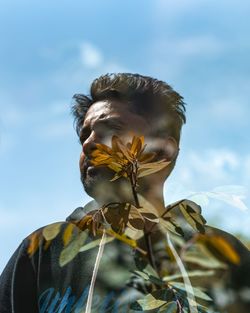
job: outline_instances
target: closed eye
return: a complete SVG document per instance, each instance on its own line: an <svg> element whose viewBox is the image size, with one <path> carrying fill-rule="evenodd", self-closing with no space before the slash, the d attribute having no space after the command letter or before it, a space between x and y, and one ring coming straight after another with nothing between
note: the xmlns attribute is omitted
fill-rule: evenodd
<svg viewBox="0 0 250 313"><path fill-rule="evenodd" d="M117 135L122 131L122 127L118 126L120 125L112 124L99 124L101 125L96 125L94 128L94 130L97 136L100 140L106 138L104 137L109 137L116 134Z"/></svg>
<svg viewBox="0 0 250 313"><path fill-rule="evenodd" d="M118 134L122 132L124 129L124 125L121 121L116 118L109 118L111 119L100 120L96 121L92 128L94 132L95 132L99 139L101 139L114 134ZM85 140L89 137L92 131L90 127L83 127L81 131L80 130L79 140L80 144L83 144Z"/></svg>
<svg viewBox="0 0 250 313"><path fill-rule="evenodd" d="M84 129L82 129L79 136L79 143L82 144L83 144L86 139L90 136L91 132L92 131L88 128Z"/></svg>

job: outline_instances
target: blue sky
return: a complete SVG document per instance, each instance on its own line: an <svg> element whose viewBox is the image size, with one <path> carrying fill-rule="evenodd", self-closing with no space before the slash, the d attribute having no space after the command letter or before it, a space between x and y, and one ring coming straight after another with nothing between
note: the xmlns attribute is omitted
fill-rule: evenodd
<svg viewBox="0 0 250 313"><path fill-rule="evenodd" d="M46 224L64 219L73 209L86 203L89 198L83 193L79 178L78 163L80 148L73 127L73 120L70 114L71 97L75 93L86 93L93 78L108 72L136 72L165 80L184 96L187 107L187 123L183 129L180 154L174 173L165 187L166 203L195 194L196 200L202 203L204 215L210 224L217 225L226 230L250 237L249 225L250 221L249 204L250 168L249 131L250 99L249 95L250 75L250 50L249 29L250 1L211 1L206 0L170 1L157 0L139 1L46 1L41 2L31 1L1 1L0 22L1 45L0 50L0 229L0 271L22 239L35 229Z"/></svg>

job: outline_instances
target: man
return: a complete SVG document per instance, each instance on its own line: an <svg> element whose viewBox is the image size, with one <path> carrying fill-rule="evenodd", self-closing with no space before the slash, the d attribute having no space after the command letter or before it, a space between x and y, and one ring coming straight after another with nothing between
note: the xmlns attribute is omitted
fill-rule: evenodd
<svg viewBox="0 0 250 313"><path fill-rule="evenodd" d="M112 135L117 135L124 139L131 137L131 133L139 135L144 135L148 150L151 150L157 153L157 159L165 159L172 162L171 166L167 167L166 170L140 182L138 192L150 200L151 203L160 211L165 209L163 197L163 184L173 168L178 152L181 126L185 122L184 107L182 97L166 84L148 77L143 77L138 75L124 74L112 76L106 75L93 82L91 89L91 94L92 100L76 95L75 98L78 103L72 108L76 119L77 130L82 146L82 152L80 158L81 179L86 192L96 200L100 206L110 201L121 200L128 201L131 193L126 192L126 180L121 179L115 183L109 181L114 173L106 167L90 167L91 158L91 154L96 147L96 143L105 143L110 144ZM89 107L87 113L84 111Z"/></svg>
<svg viewBox="0 0 250 313"><path fill-rule="evenodd" d="M111 140L114 135L126 142L133 135L143 135L147 144L147 151L156 153L154 161L165 159L171 162L169 166L151 175L141 178L137 189L138 193L153 205L160 215L165 209L163 194L163 184L173 169L178 154L181 128L185 121L185 108L182 97L167 84L161 81L148 77L135 74L126 74L104 75L94 81L91 86L90 97L79 95L74 96L75 102L73 109L76 124L76 128L82 147L80 158L80 166L81 178L85 191L96 200L82 208L78 208L67 218L67 222L58 223L51 228L47 227L46 238L44 238L44 227L38 230L24 240L12 257L6 267L0 279L0 313L12 312L16 313L41 312L84 312L90 282L97 250L86 251L75 255L63 266L59 265L60 254L63 249L67 248L69 233L78 240L78 251L82 239L78 229L73 224L82 219L88 211L111 202L134 202L128 181L123 177L111 182L114 172L105 166L94 166L92 162L93 152L100 143L110 145ZM113 248L105 250L103 257L103 267L100 267L95 289L95 295L103 297L93 303L92 312L118 312L118 307L124 300L120 300L119 304L111 303L111 297L122 299L124 289L124 281L129 278L128 270L132 263L132 256L127 247L111 244ZM117 272L125 274L115 287L115 276L110 275L113 269ZM128 305L123 312L129 312ZM55 237L55 228L58 230Z"/></svg>

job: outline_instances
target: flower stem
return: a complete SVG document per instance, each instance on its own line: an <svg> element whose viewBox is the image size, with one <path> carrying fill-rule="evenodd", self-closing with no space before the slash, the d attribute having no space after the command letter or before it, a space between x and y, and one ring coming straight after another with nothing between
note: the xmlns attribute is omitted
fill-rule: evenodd
<svg viewBox="0 0 250 313"><path fill-rule="evenodd" d="M150 232L145 232L145 229L144 231L144 235L147 252L150 264L157 272L157 269L154 256L153 253L151 236ZM133 172L132 175L130 177L130 181L132 189L132 191L136 207L139 208L140 206L139 200L138 197L136 190L136 183L137 185L136 178L136 174L134 178L133 176Z"/></svg>
<svg viewBox="0 0 250 313"><path fill-rule="evenodd" d="M133 173L132 173L129 178L130 178L131 187L132 189L132 193L134 198L135 204L135 205L138 209L140 206L138 197L136 189L136 179L132 176L134 176Z"/></svg>

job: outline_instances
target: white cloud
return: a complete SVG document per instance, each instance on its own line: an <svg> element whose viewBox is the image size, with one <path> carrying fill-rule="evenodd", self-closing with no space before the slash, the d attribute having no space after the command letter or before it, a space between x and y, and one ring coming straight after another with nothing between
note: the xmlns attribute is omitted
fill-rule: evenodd
<svg viewBox="0 0 250 313"><path fill-rule="evenodd" d="M223 195L227 189L229 194L230 192L236 196L230 200L237 202L237 196L240 200L247 196L247 205L250 205L250 197L249 186L247 187L249 183L250 155L241 155L233 151L224 149L209 149L200 152L196 151L184 151L177 163L175 170L168 181L172 184L177 184L173 193L173 191L167 196L171 198L167 201L173 201L178 200L177 198L189 195L193 193L215 192L223 197ZM235 188L236 185L241 185L241 188ZM231 184L230 188L223 187ZM172 196L175 191L176 195ZM222 186L220 190L218 186ZM166 189L167 189L168 184L167 182Z"/></svg>
<svg viewBox="0 0 250 313"><path fill-rule="evenodd" d="M185 156L185 164L184 173L182 176L182 169L179 170L182 180L188 181L192 178L198 174L202 177L206 176L206 181L209 180L213 181L214 183L219 182L226 181L232 176L232 172L234 172L239 168L240 162L241 157L232 151L224 149L211 149L199 152L195 151L189 151Z"/></svg>
<svg viewBox="0 0 250 313"><path fill-rule="evenodd" d="M208 149L204 151L186 151L177 164L176 169L165 185L165 197L168 204L183 198L191 198L202 206L204 217L208 220L208 224L212 224L220 228L230 232L239 233L249 236L250 210L250 194L249 185L250 181L249 177L250 167L250 155L243 155L227 149Z"/></svg>
<svg viewBox="0 0 250 313"><path fill-rule="evenodd" d="M97 48L91 43L87 42L85 42L81 44L80 51L81 60L83 65L90 68L95 68L101 65L103 61L103 57L101 51Z"/></svg>
<svg viewBox="0 0 250 313"><path fill-rule="evenodd" d="M99 76L107 73L118 72L130 72L130 70L125 66L115 61L113 57L107 56L92 43L83 41L84 42L75 43L71 49L72 53L66 55L62 65L47 77L45 81L31 81L33 91L34 90L40 90L42 85L44 90L53 88L57 90L62 90L62 94L69 96L69 97L75 93L84 93L88 94L90 85L93 80ZM70 99L66 102L70 104Z"/></svg>
<svg viewBox="0 0 250 313"><path fill-rule="evenodd" d="M65 61L60 67L44 79L39 78L30 82L23 88L25 94L25 88L32 90L41 100L40 93L47 89L59 89L64 91L64 95L68 94L68 99L59 99L52 102L43 102L41 106L26 106L22 108L12 101L10 95L0 91L0 108L1 112L0 121L0 151L1 155L11 150L15 145L16 141L20 135L20 131L26 132L28 125L32 125L35 134L42 139L62 138L64 136L68 136L74 133L72 125L73 119L70 113L70 95L79 92L86 93L86 86L88 87L93 79L105 73L128 71L125 67L108 58L104 59L102 52L97 49L91 42L84 42L80 44L68 45L57 48L63 53L61 50L70 48L74 53L69 55ZM57 49L54 49L55 54L57 53Z"/></svg>
<svg viewBox="0 0 250 313"><path fill-rule="evenodd" d="M246 172L249 173L250 173L250 156L249 154L246 158L245 166L246 168Z"/></svg>

